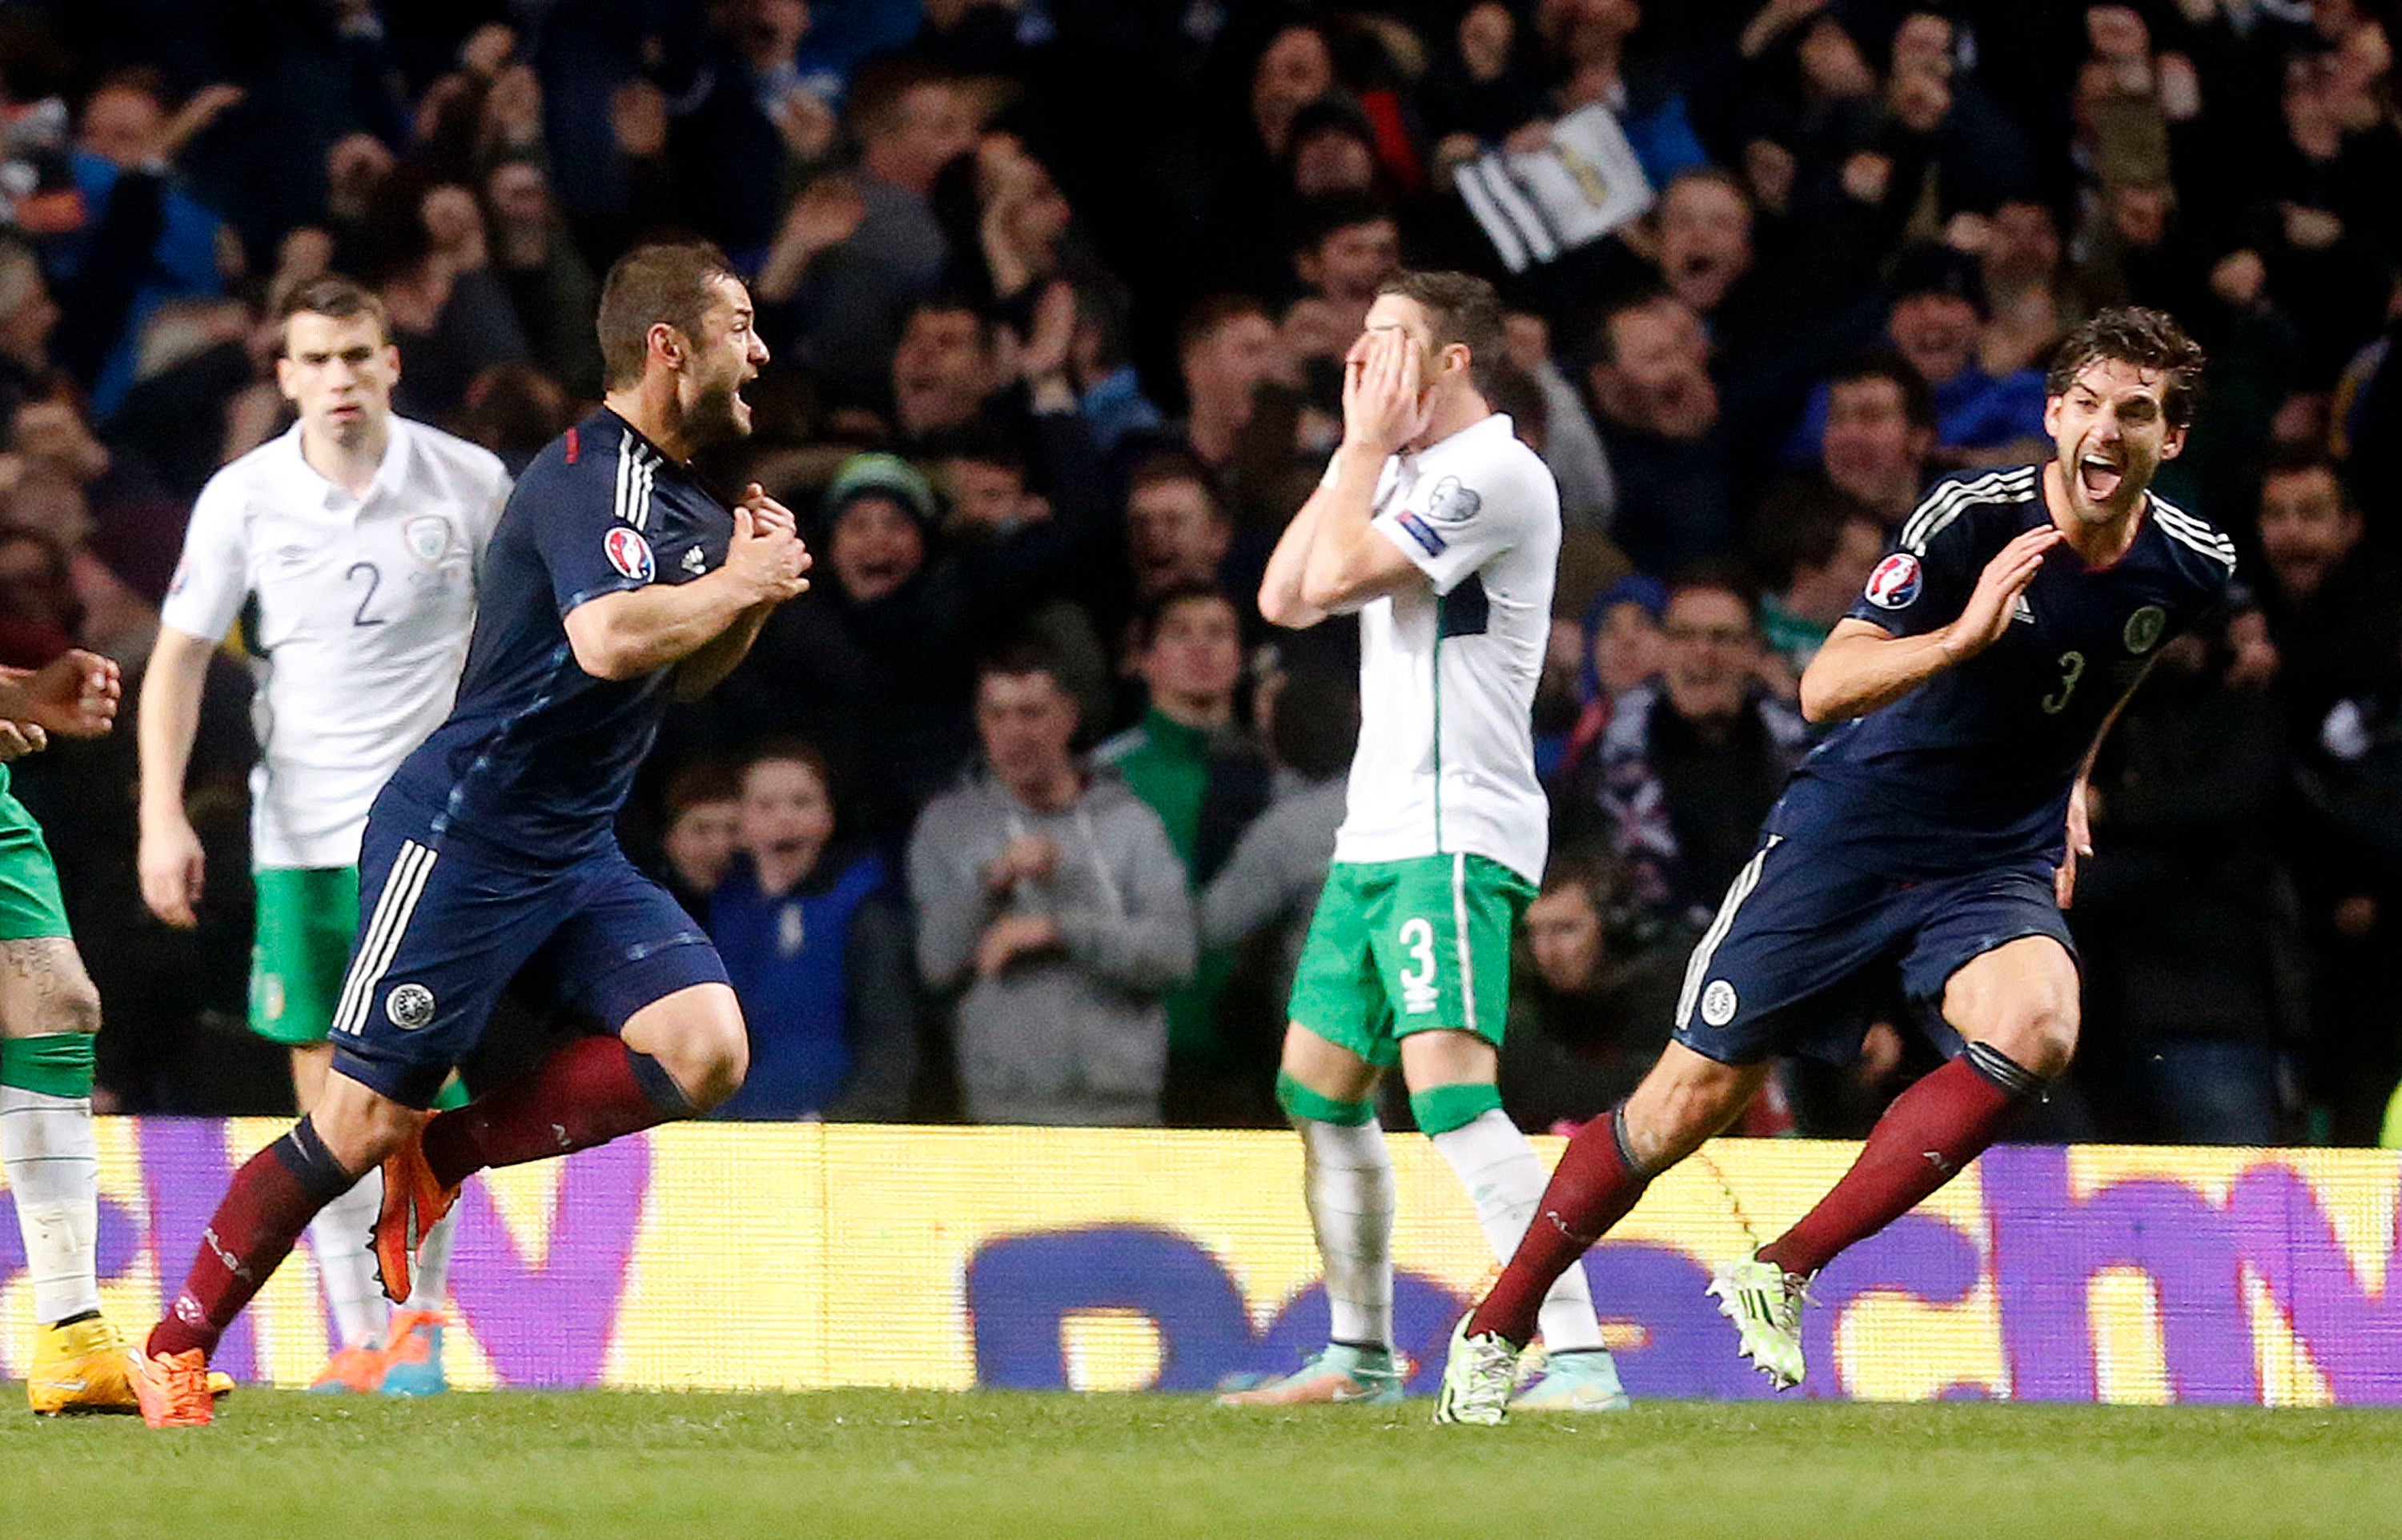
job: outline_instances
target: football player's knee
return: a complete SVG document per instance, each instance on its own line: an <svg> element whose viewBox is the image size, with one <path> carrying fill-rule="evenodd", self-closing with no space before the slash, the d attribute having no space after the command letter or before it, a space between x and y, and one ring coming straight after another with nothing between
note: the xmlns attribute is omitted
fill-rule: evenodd
<svg viewBox="0 0 2402 1540"><path fill-rule="evenodd" d="M714 1014L692 1025L683 1036L671 1071L697 1109L704 1112L727 1099L739 1089L747 1074L749 1052L748 1036L739 1013Z"/></svg>
<svg viewBox="0 0 2402 1540"><path fill-rule="evenodd" d="M2074 1001L2035 1001L2009 1013L2001 1028L1987 1040L2030 1072L2049 1080L2066 1073L2078 1041L2078 1016Z"/></svg>
<svg viewBox="0 0 2402 1540"><path fill-rule="evenodd" d="M79 975L50 993L43 1001L43 1021L38 1029L43 1034L95 1035L101 1028L102 1006L96 989L88 979Z"/></svg>

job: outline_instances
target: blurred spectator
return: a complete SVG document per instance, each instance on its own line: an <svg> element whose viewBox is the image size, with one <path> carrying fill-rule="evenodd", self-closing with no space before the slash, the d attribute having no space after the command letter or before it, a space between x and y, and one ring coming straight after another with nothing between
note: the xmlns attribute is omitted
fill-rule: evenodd
<svg viewBox="0 0 2402 1540"><path fill-rule="evenodd" d="M1206 887L1226 862L1243 832L1269 804L1270 765L1259 747L1237 723L1235 709L1244 657L1239 615L1233 602L1212 584L1168 589L1150 600L1139 621L1135 662L1147 688L1149 707L1139 722L1098 745L1093 763L1115 771L1161 819L1195 893ZM1222 1115L1217 1109L1257 1098L1218 1032L1218 1003L1233 959L1226 952L1203 952L1190 982L1168 997L1170 1121L1206 1124Z"/></svg>
<svg viewBox="0 0 2402 1540"><path fill-rule="evenodd" d="M492 265L510 299L532 357L575 401L597 400L600 392L600 361L592 323L600 291L592 270L569 237L565 223L553 202L547 177L542 167L526 161L507 161L493 169L484 186L490 223Z"/></svg>
<svg viewBox="0 0 2402 1540"><path fill-rule="evenodd" d="M2158 665L2121 717L2096 777L2095 841L2108 854L2081 873L2072 915L2084 969L2093 1069L2117 1081L2138 1136L2165 1142L2257 1146L2278 1142L2285 1132L2282 1089L2285 1052L2306 1021L2295 889L2278 857L2279 808L2286 794L2285 757L2276 713L2260 677L2242 677L2239 655L2220 637L2188 635L2162 648Z"/></svg>
<svg viewBox="0 0 2402 1540"><path fill-rule="evenodd" d="M2023 367L1998 377L1986 374L1981 362L1987 310L1982 274L1975 259L1947 246L1928 242L1904 251L1894 270L1886 331L1892 344L1934 393L1938 466L1956 467L2012 463L2042 459L2050 451L2042 426L2044 397L2042 375ZM1813 393L1788 457L1801 461L1824 436L1829 415L1830 385L1823 384Z"/></svg>
<svg viewBox="0 0 2402 1540"><path fill-rule="evenodd" d="M2378 698L2402 686L2402 580L2364 543L2364 522L2330 460L2307 447L2286 451L2271 463L2260 486L2257 535L2265 571L2257 593L2277 659L2278 689L2297 752L2315 753L2329 731L2328 715L2340 702Z"/></svg>
<svg viewBox="0 0 2402 1540"><path fill-rule="evenodd" d="M731 1119L787 1119L820 1116L833 1120L898 1121L906 1117L916 1049L916 1010L908 920L888 895L891 875L881 854L837 845L836 817L825 761L813 748L796 741L760 748L743 767L735 857L709 902L709 929L741 1003L751 1039L750 1067L742 1088L712 1115Z"/></svg>
<svg viewBox="0 0 2402 1540"><path fill-rule="evenodd" d="M1871 512L1896 531L1921 501L1937 439L1934 393L1915 369L1895 351L1881 348L1859 355L1835 372L1826 383L1826 418L1813 463L1770 489L1755 520L1754 542L1777 540L1775 525L1803 510L1826 503L1832 493Z"/></svg>
<svg viewBox="0 0 2402 1540"><path fill-rule="evenodd" d="M1263 681L1259 694L1264 735L1275 769L1270 804L1244 830L1234 849L1200 893L1200 944L1205 951L1239 953L1236 971L1218 1017L1221 1044L1235 1059L1252 1061L1251 1106L1232 1109L1238 1120L1246 1110L1280 1123L1267 1093L1285 1025L1292 979L1345 813L1347 773L1360 728L1356 679L1350 674L1313 666L1293 668ZM1246 997L1256 1003L1247 1014L1240 1007Z"/></svg>
<svg viewBox="0 0 2402 1540"><path fill-rule="evenodd" d="M443 184L424 193L415 218L399 227L380 290L402 359L402 372L393 398L395 412L436 423L449 423L463 404L469 383L489 365L528 358L529 350L508 291L490 271L482 213L473 194L462 186Z"/></svg>
<svg viewBox="0 0 2402 1540"><path fill-rule="evenodd" d="M453 425L459 433L499 456L513 475L520 474L535 455L573 425L573 408L567 393L557 381L530 362L517 361L494 364L477 374L468 386Z"/></svg>
<svg viewBox="0 0 2402 1540"><path fill-rule="evenodd" d="M973 147L976 126L973 104L960 85L945 73L903 58L863 66L849 84L844 117L862 145L859 170L853 184L859 205L854 224L810 267L796 299L801 327L798 356L836 389L871 400L880 386L911 303L935 286L951 254L929 197L945 164Z"/></svg>
<svg viewBox="0 0 2402 1540"><path fill-rule="evenodd" d="M707 916L711 896L723 881L735 850L740 813L740 785L735 773L722 762L703 761L685 766L670 780L663 794L666 820L660 846L661 869L656 874L692 915Z"/></svg>
<svg viewBox="0 0 2402 1540"><path fill-rule="evenodd" d="M1603 439L1619 490L1612 535L1639 570L1660 577L1732 548L1736 529L1732 481L1720 423L1719 394L1708 369L1708 341L1701 323L1684 300L1659 293L1622 302L1606 311L1597 328L1591 382Z"/></svg>
<svg viewBox="0 0 2402 1540"><path fill-rule="evenodd" d="M1617 486L1592 416L1579 392L1553 360L1549 322L1539 314L1512 310L1505 318L1511 363L1539 389L1546 419L1542 454L1559 485L1564 528L1569 531L1607 532L1616 516Z"/></svg>
<svg viewBox="0 0 2402 1540"><path fill-rule="evenodd" d="M1629 1094L1656 1060L1673 1020L1686 957L1698 932L1657 921L1636 901L1629 867L1604 848L1553 850L1539 894L1526 908L1512 973L1512 999L1498 1077L1506 1109L1525 1129L1554 1132L1606 1112Z"/></svg>
<svg viewBox="0 0 2402 1540"><path fill-rule="evenodd" d="M1337 194L1314 200L1303 210L1293 248L1293 269L1305 291L1286 313L1280 331L1287 353L1295 359L1340 361L1360 334L1379 286L1400 268L1400 233L1394 219L1377 200L1363 194Z"/></svg>
<svg viewBox="0 0 2402 1540"><path fill-rule="evenodd" d="M670 132L670 155L685 219L743 264L753 261L774 231L779 195L787 182L825 158L834 147L837 126L832 107L804 81L796 64L797 52L811 18L807 0L714 0L709 7L709 31L699 72Z"/></svg>
<svg viewBox="0 0 2402 1540"><path fill-rule="evenodd" d="M1662 627L1662 667L1658 680L1635 686L1618 700L1588 774L1564 788L1557 818L1565 839L1600 838L1630 864L1635 901L1663 919L1701 925L1714 913L1727 887L1756 846L1758 828L1810 742L1801 714L1760 681L1760 645L1754 602L1732 579L1697 572L1670 584Z"/></svg>
<svg viewBox="0 0 2402 1540"><path fill-rule="evenodd" d="M1857 599L1889 539L1884 522L1868 510L1835 498L1813 507L1791 509L1788 516L1763 531L1764 548L1758 557L1764 584L1760 602L1761 639L1782 680L1792 683L1781 693L1797 694L1799 679L1835 625Z"/></svg>
<svg viewBox="0 0 2402 1540"><path fill-rule="evenodd" d="M995 655L978 670L975 720L986 761L981 775L930 804L910 838L908 871L918 921L918 964L927 986L956 999L953 1033L963 1109L975 1121L1157 1125L1168 1048L1162 997L1190 979L1194 958L1194 916L1181 866L1159 819L1113 773L1087 774L1070 751L1077 728L1075 706L1045 654L1022 649Z"/></svg>
<svg viewBox="0 0 2402 1540"><path fill-rule="evenodd" d="M938 296L921 299L911 308L890 356L890 397L894 409L893 425L904 443L963 425L974 418L1000 383L996 338L990 323L964 297Z"/></svg>
<svg viewBox="0 0 2402 1540"><path fill-rule="evenodd" d="M1666 590L1655 578L1635 573L1611 583L1591 600L1581 624L1577 697L1580 711L1567 736L1556 778L1568 784L1593 773L1592 756L1596 753L1619 698L1657 673L1663 653L1659 624L1666 607Z"/></svg>

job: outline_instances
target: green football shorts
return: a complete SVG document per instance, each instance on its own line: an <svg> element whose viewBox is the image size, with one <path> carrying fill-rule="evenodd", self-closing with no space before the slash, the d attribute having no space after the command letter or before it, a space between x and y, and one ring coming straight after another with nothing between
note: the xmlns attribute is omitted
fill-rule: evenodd
<svg viewBox="0 0 2402 1540"><path fill-rule="evenodd" d="M1512 930L1537 889L1512 870L1482 856L1456 853L1379 863L1332 863L1298 962L1289 1011L1291 1021L1380 1067L1398 1063L1401 1037L1430 1029L1469 1031L1498 1046L1503 1038L1509 999Z"/></svg>
<svg viewBox="0 0 2402 1540"><path fill-rule="evenodd" d="M354 866L330 869L260 869L254 873L256 899L249 1024L258 1035L291 1047L324 1042L342 987L358 921L358 872Z"/></svg>
<svg viewBox="0 0 2402 1540"><path fill-rule="evenodd" d="M0 766L0 942L71 936L53 859L37 823L8 790L7 770Z"/></svg>

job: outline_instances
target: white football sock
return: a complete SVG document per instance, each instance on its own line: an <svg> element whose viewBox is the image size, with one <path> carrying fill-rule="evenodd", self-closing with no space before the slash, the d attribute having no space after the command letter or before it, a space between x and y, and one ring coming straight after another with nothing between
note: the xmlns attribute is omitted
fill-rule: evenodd
<svg viewBox="0 0 2402 1540"><path fill-rule="evenodd" d="M334 1316L342 1348L355 1348L382 1342L391 1308L381 1294L371 1238L383 1197L380 1167L368 1170L349 1190L326 1204L311 1223L308 1233L326 1301Z"/></svg>
<svg viewBox="0 0 2402 1540"><path fill-rule="evenodd" d="M447 1310L447 1283L458 1211L456 1204L421 1239L411 1272L412 1290L405 1309L440 1313Z"/></svg>
<svg viewBox="0 0 2402 1540"><path fill-rule="evenodd" d="M1523 1238L1548 1183L1549 1174L1528 1140L1502 1110L1493 1107L1462 1127L1429 1137L1453 1168L1470 1197L1482 1228L1498 1258L1506 1263ZM1604 1345L1581 1265L1572 1266L1551 1286L1539 1313L1539 1330L1547 1354L1591 1350Z"/></svg>
<svg viewBox="0 0 2402 1540"><path fill-rule="evenodd" d="M1305 1119L1296 1121L1305 1153L1305 1197L1323 1266L1331 1319L1330 1339L1343 1342L1393 1346L1393 1281L1390 1243L1395 1207L1395 1178L1381 1127L1374 1120L1351 1127Z"/></svg>
<svg viewBox="0 0 2402 1540"><path fill-rule="evenodd" d="M19 1218L36 1322L45 1326L100 1308L96 1267L98 1174L90 1098L62 1097L13 1086L0 1086L0 1153Z"/></svg>

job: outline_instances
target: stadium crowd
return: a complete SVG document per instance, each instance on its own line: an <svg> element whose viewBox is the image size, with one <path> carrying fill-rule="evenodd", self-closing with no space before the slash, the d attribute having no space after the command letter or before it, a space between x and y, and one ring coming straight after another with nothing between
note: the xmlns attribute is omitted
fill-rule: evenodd
<svg viewBox="0 0 2402 1540"><path fill-rule="evenodd" d="M329 269L377 287L404 362L394 406L523 463L598 397L597 277L639 235L685 230L721 244L750 280L773 362L751 390L757 432L706 469L805 511L815 588L774 616L742 667L665 733L623 836L711 928L752 1020L753 1078L726 1116L1266 1125L1289 970L1332 843L1357 713L1354 638L1267 627L1254 602L1263 563L1340 433L1340 362L1381 282L1403 264L1479 271L1502 284L1513 365L1495 402L1558 476L1567 533L1537 738L1555 810L1552 868L1525 924L1502 1087L1523 1127L1582 1120L1622 1097L1664 1040L1683 960L1809 736L1793 681L1935 476L2044 455L2042 367L2050 341L2105 303L2168 309L2211 353L2202 413L2161 490L2238 539L2245 598L2202 636L2174 643L2119 723L2097 773L2096 847L2074 908L2090 1022L2082 1063L2033 1132L2040 1137L2375 1143L2402 1066L2402 1011L2382 970L2402 937L2402 197L2392 20L2367 0L1404 0L1309 8L1224 0L17 0L0 26L0 663L31 666L81 644L140 669L200 484L290 421L270 373L279 297ZM281 1052L241 1030L251 925L247 885L214 881L191 931L153 920L136 884L132 723L104 741L54 744L13 771L48 833L103 1006L102 1086L120 1109L223 1112L289 1105ZM1596 106L1613 115L1657 199L1612 233L1512 273L1457 191L1461 170ZM1933 1057L1898 1019L1873 1026L1857 1068L1789 1066L1747 1131L1854 1134ZM213 664L187 803L215 873L245 870L248 673L233 649Z"/></svg>

